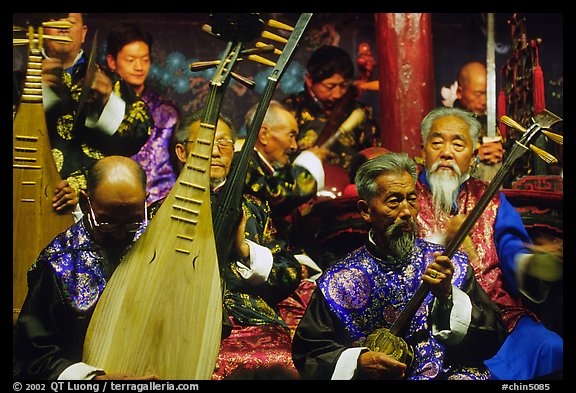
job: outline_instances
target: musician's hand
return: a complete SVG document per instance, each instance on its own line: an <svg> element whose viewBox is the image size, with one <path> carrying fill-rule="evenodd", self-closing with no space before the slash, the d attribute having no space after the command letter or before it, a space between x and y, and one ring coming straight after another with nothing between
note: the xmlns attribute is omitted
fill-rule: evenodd
<svg viewBox="0 0 576 393"><path fill-rule="evenodd" d="M482 143L479 149L478 154L480 160L486 164L493 165L501 162L503 157L504 150L501 142L494 142Z"/></svg>
<svg viewBox="0 0 576 393"><path fill-rule="evenodd" d="M454 267L449 257L441 254L437 250L434 254L434 261L428 265L422 277L423 281L429 284L432 293L438 300L447 299L452 293L452 278Z"/></svg>
<svg viewBox="0 0 576 393"><path fill-rule="evenodd" d="M326 161L330 155L331 151L329 149L320 147L318 146L314 146L306 150L311 152L317 156L322 162Z"/></svg>
<svg viewBox="0 0 576 393"><path fill-rule="evenodd" d="M382 352L368 351L361 354L358 359L358 367L363 374L372 379L399 379L403 378L407 367L406 364L400 362Z"/></svg>
<svg viewBox="0 0 576 393"><path fill-rule="evenodd" d="M91 86L91 97L93 101L103 108L108 101L112 91L112 81L110 77L104 72L98 68L95 72L94 79Z"/></svg>
<svg viewBox="0 0 576 393"><path fill-rule="evenodd" d="M77 204L79 200L78 195L75 189L64 179L59 182L56 187L54 193L52 200L52 205L54 209L58 212L64 211L69 208L74 208Z"/></svg>
<svg viewBox="0 0 576 393"><path fill-rule="evenodd" d="M98 375L93 379L96 380L159 380L160 378L156 375L155 374L143 376L135 376L123 373L120 373L116 374L104 374Z"/></svg>
<svg viewBox="0 0 576 393"><path fill-rule="evenodd" d="M466 215L458 214L450 219L447 224L445 230L445 244L449 244L452 239L456 236L458 230L466 218ZM470 260L478 260L476 248L472 239L469 235L467 235L461 245L460 249L467 253Z"/></svg>
<svg viewBox="0 0 576 393"><path fill-rule="evenodd" d="M52 89L57 90L62 87L63 63L62 59L58 58L51 58L47 59L42 59L42 82Z"/></svg>
<svg viewBox="0 0 576 393"><path fill-rule="evenodd" d="M534 238L534 244L527 247L534 253L527 266L526 273L531 276L544 281L553 282L558 281L563 278L563 239L545 235Z"/></svg>
<svg viewBox="0 0 576 393"><path fill-rule="evenodd" d="M237 228L235 237L234 250L235 254L243 261L250 257L250 249L248 245L245 241L245 234L247 219L247 213L243 204L242 214L243 212L242 217Z"/></svg>

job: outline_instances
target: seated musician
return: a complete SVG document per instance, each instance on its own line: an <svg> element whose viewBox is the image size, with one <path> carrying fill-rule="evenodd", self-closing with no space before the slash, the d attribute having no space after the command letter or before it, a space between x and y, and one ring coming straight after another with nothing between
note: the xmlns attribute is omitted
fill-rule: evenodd
<svg viewBox="0 0 576 393"><path fill-rule="evenodd" d="M365 120L348 132L343 134L331 147L328 162L331 166L341 169L345 174L349 173L350 165L354 156L361 150L369 147L381 145L379 126L372 107L360 101L357 89L353 86L355 70L355 66L349 53L340 47L331 45L324 45L313 52L307 63L304 87L302 91L289 96L283 100L284 104L295 117L300 131L297 142L299 150L305 150L315 146L322 146L345 120L358 108L363 109L366 116ZM337 171L330 171L333 177L339 175ZM329 179L327 174L326 182L331 184L333 179Z"/></svg>
<svg viewBox="0 0 576 393"><path fill-rule="evenodd" d="M563 368L563 340L561 336L550 330L539 320L538 316L523 304L522 295L536 302L545 301L550 284L562 278L562 244L533 245L521 217L502 192L498 192L492 199L470 232L472 251L478 258L471 259L479 282L491 298L500 308L509 332L508 338L497 355L486 361L494 379L517 380L531 379L561 373ZM439 107L431 110L424 118L421 125L425 170L421 171L417 182L420 211L418 215L419 235L426 238L432 238L444 231L447 223L456 216L469 214L487 188L487 183L471 176L476 153L475 146L482 125L470 112L457 108Z"/></svg>
<svg viewBox="0 0 576 393"><path fill-rule="evenodd" d="M277 236L270 214L270 209L266 200L261 200L253 195L243 194L243 216L237 230L229 259L220 269L225 284L224 297L224 306L232 328L228 336L222 339L219 354L212 379L217 380L229 378L241 371L280 367L295 378L299 375L291 361L291 340L289 328L277 310L276 304L285 298L297 288L301 277L300 265L291 252L287 250L286 242ZM230 170L234 151L235 128L225 116L221 115L216 128L210 166L212 208L216 206ZM202 112L198 111L184 116L175 129L174 138L175 171L179 174L191 151L200 127ZM154 213L163 199L150 207ZM243 183L237 188L242 192Z"/></svg>
<svg viewBox="0 0 576 393"><path fill-rule="evenodd" d="M417 170L416 163L405 154L390 153L381 155L368 161L359 168L355 179L359 196L358 207L363 218L371 227L365 246L354 251L327 269L317 281L317 287L293 338L293 360L302 377L308 379L489 379L490 373L482 361L496 354L505 337L506 329L497 307L487 296L474 277L474 270L469 266L467 254L457 250L452 259L441 254L444 248L417 237L416 219L419 208L416 186ZM413 316L408 317L407 333L403 336L408 348L413 348L413 361L409 357L397 359L384 350L384 342L369 343L370 334L381 328L389 328L423 281L431 290Z"/></svg>
<svg viewBox="0 0 576 393"><path fill-rule="evenodd" d="M270 205L274 222L285 238L291 238L292 232L290 216L299 208L314 198L318 192L324 188L324 173L322 162L326 158L327 150L316 147L301 152L294 158L298 148L296 142L299 131L296 120L292 114L278 101L272 100L268 107L260 128L248 166L245 191L267 201ZM254 119L258 104L256 104L246 113L246 125L248 130ZM233 160L240 158L238 152Z"/></svg>
<svg viewBox="0 0 576 393"><path fill-rule="evenodd" d="M15 380L30 379L40 380L73 379L157 379L153 375L141 377L113 373L119 370L103 370L81 362L84 340L93 312L107 283L124 255L146 226L146 174L140 166L128 157L118 156L108 156L97 161L87 174L87 191L80 191L80 205L84 214L81 219L59 235L41 252L28 273L28 293L13 331L13 376Z"/></svg>

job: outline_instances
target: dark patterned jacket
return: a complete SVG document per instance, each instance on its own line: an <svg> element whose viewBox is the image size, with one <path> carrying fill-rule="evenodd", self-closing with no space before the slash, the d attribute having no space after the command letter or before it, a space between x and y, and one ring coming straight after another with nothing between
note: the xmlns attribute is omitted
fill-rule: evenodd
<svg viewBox="0 0 576 393"><path fill-rule="evenodd" d="M343 134L331 148L333 153L329 159L329 163L340 167L348 171L353 158L360 151L368 147L381 146L379 126L377 121L374 117L373 109L357 100L351 100L344 112L346 114L340 123L344 121L355 109L362 108L366 111L367 117L360 127L355 128L352 134ZM322 133L329 118L320 104L306 91L302 91L294 95L287 97L283 103L296 117L299 128L298 141L299 149L305 150L315 145L317 140L325 138Z"/></svg>

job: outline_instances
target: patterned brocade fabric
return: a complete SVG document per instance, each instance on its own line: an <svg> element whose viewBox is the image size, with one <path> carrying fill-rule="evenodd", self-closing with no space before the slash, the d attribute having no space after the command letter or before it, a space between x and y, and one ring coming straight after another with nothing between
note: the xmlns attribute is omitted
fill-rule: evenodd
<svg viewBox="0 0 576 393"><path fill-rule="evenodd" d="M145 90L141 97L146 104L153 120L154 125L150 131L150 135L146 143L137 154L131 157L141 165L146 172L147 176L147 190L150 194L147 201L150 204L167 196L176 181L176 175L170 161L171 138L175 127L179 118L179 111L176 104L152 91Z"/></svg>
<svg viewBox="0 0 576 393"><path fill-rule="evenodd" d="M474 243L479 259L470 261L475 271L476 279L493 301L499 306L504 320L510 332L514 327L522 315L531 315L536 319L535 315L522 304L520 298L514 297L504 288L503 273L499 265L499 261L494 241L494 225L500 202L499 192L497 193L490 202L470 232L471 237ZM431 190L419 180L417 186L420 211L418 215L419 235L425 238L444 231L447 223L454 215L439 214L435 212L432 203ZM458 214L466 214L470 213L481 197L487 186L486 182L470 177L458 194Z"/></svg>
<svg viewBox="0 0 576 393"><path fill-rule="evenodd" d="M364 122L362 127L356 129L351 133L346 133L342 134L337 143L332 146L333 155L329 158L329 164L337 166L345 170L349 169L353 158L358 152L366 148L381 145L380 140L380 133L378 124L374 116L372 108L357 101L352 101L345 110L347 114L351 114L355 108L363 108L367 114L367 118ZM328 118L324 111L306 91L303 91L285 99L284 104L295 116L298 122L299 129L298 140L299 149L305 150L315 145L316 141L321 137Z"/></svg>
<svg viewBox="0 0 576 393"><path fill-rule="evenodd" d="M330 309L342 322L352 339L360 346L366 337L375 330L382 327L388 328L398 317L401 311L414 294L421 282L421 277L426 267L433 259L433 252L443 250L443 246L417 239L412 257L404 263L392 263L378 258L365 246L351 253L345 258L328 269L317 281ZM428 317L433 299L430 292L410 322L405 340L414 347L414 360L406 379L431 379L439 377L453 379L487 379L489 375L485 368L462 368L444 363L445 353L444 345L429 334L431 327ZM466 275L467 257L463 252L457 252L452 259L454 266L453 285L461 288L464 284Z"/></svg>
<svg viewBox="0 0 576 393"><path fill-rule="evenodd" d="M232 318L233 328L230 336L221 341L220 350L212 380L220 380L234 376L235 372L250 370L254 371L274 367L280 367L286 371L287 376L298 378L298 373L292 361L291 348L291 340L289 332L278 325L242 326L235 324Z"/></svg>
<svg viewBox="0 0 576 393"><path fill-rule="evenodd" d="M86 61L81 61L74 67L71 74L64 72L63 77L64 93L65 99L46 112L46 121L54 159L58 170L62 178L67 180L76 191L86 188L86 174L89 168L98 160L109 155L117 155L130 156L136 153L147 141L153 122L147 107L143 101L137 97L131 88L115 74L110 75L113 83L113 94L120 96L126 104L124 117L114 135L109 135L97 129L84 126L86 114L77 114L78 106L86 71Z"/></svg>

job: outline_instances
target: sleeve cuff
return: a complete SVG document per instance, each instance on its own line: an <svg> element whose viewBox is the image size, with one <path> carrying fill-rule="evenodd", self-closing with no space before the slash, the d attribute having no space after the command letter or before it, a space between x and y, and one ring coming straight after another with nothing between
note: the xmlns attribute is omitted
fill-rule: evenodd
<svg viewBox="0 0 576 393"><path fill-rule="evenodd" d="M472 308L471 301L467 294L458 288L453 286L452 288L453 298L453 304L450 316L450 330L438 330L436 325L432 323L432 333L434 337L449 345L456 345L460 343L467 333L471 322ZM433 306L433 313L437 311L438 303L435 299Z"/></svg>
<svg viewBox="0 0 576 393"><path fill-rule="evenodd" d="M267 248L247 239L245 240L250 248L249 268L241 262L237 262L239 274L252 285L259 285L267 280L273 265L273 259L272 252Z"/></svg>
<svg viewBox="0 0 576 393"><path fill-rule="evenodd" d="M45 112L47 112L53 107L57 104L56 103L60 101L60 99L56 93L47 85L44 83L42 83L42 97L43 105Z"/></svg>
<svg viewBox="0 0 576 393"><path fill-rule="evenodd" d="M313 153L309 151L304 151L298 155L292 164L303 167L309 171L315 179L317 183L317 190L320 191L324 189L325 183L325 177L323 165L321 160Z"/></svg>
<svg viewBox="0 0 576 393"><path fill-rule="evenodd" d="M92 118L86 118L86 126L90 128L97 128L110 135L115 134L124 117L126 105L125 101L114 93L111 93L108 101L98 119Z"/></svg>
<svg viewBox="0 0 576 393"><path fill-rule="evenodd" d="M342 352L337 362L331 379L334 380L351 380L353 377L356 371L359 357L363 349L368 349L365 347L355 347L353 348L349 348Z"/></svg>
<svg viewBox="0 0 576 393"><path fill-rule="evenodd" d="M58 380L89 380L93 379L97 375L102 374L105 370L80 362L71 365L67 368L59 375Z"/></svg>

